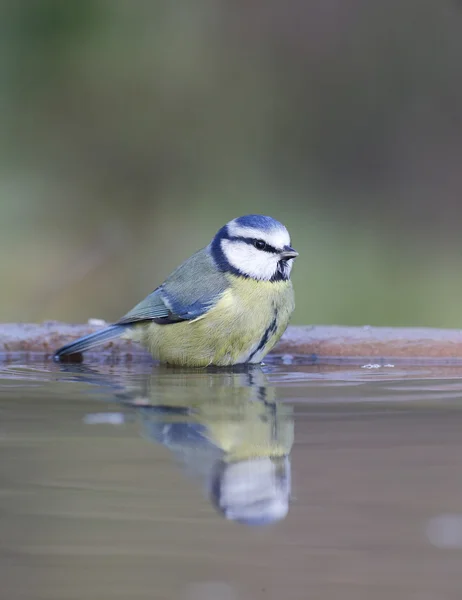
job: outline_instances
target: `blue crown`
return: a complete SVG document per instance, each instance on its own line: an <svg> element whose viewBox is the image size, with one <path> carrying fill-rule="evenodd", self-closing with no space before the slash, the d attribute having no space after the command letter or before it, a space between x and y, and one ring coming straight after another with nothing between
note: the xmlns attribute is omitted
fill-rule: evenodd
<svg viewBox="0 0 462 600"><path fill-rule="evenodd" d="M262 215L253 214L239 217L235 219L235 223L241 226L245 227L249 227L257 229L268 232L275 229L285 229L284 225L271 217Z"/></svg>

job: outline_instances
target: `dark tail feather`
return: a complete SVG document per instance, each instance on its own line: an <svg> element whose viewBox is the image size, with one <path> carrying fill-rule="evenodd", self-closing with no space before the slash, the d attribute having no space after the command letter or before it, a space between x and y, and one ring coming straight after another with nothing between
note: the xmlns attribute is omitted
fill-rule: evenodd
<svg viewBox="0 0 462 600"><path fill-rule="evenodd" d="M58 349L55 353L53 357L55 361L59 361L61 357L72 354L83 352L93 347L115 338L119 337L126 328L126 326L112 325L104 329L80 338Z"/></svg>

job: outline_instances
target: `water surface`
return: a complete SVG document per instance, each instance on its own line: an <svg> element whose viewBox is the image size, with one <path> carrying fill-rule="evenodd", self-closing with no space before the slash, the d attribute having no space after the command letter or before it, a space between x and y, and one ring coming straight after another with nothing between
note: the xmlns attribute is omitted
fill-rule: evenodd
<svg viewBox="0 0 462 600"><path fill-rule="evenodd" d="M390 365L312 366L282 361L245 372L184 371L141 365L23 363L20 358L0 367L0 598L5 600L168 599L215 600L252 599L352 599L460 600L462 593L462 370L456 367L402 367Z"/></svg>

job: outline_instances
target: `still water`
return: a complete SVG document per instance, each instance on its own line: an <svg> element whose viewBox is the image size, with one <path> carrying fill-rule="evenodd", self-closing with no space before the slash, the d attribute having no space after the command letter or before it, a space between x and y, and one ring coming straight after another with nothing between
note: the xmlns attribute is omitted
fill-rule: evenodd
<svg viewBox="0 0 462 600"><path fill-rule="evenodd" d="M454 367L405 368L391 365L315 366L277 362L243 372L184 371L140 365L22 363L19 359L0 365L0 596L1 600L125 600L148 599L211 600L359 599L460 600L462 593L462 369Z"/></svg>

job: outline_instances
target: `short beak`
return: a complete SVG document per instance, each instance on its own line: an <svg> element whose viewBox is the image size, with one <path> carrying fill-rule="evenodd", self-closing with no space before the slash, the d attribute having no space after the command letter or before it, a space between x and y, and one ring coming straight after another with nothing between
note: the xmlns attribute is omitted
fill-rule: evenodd
<svg viewBox="0 0 462 600"><path fill-rule="evenodd" d="M299 253L295 250L289 246L286 246L282 252L281 251L280 256L281 260L287 260L295 258L299 256Z"/></svg>

